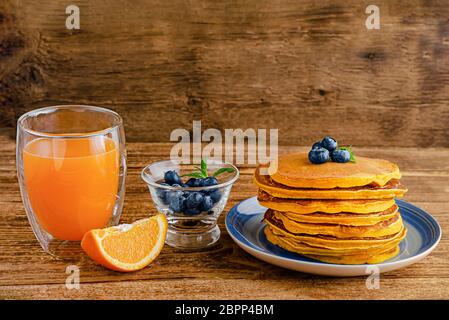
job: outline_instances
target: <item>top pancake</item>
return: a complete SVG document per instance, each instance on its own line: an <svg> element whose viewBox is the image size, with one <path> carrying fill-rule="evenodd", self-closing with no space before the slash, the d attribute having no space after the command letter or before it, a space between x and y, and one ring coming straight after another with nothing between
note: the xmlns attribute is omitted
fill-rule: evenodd
<svg viewBox="0 0 449 320"><path fill-rule="evenodd" d="M386 160L362 157L358 156L355 163L351 162L345 163L328 162L323 164L313 164L309 162L307 153L294 153L282 156L278 160L271 163L268 171L271 177L274 181L287 186L301 188L316 188L320 189L343 188L347 188L372 184L383 186L392 179L400 179L401 174L397 165Z"/></svg>
<svg viewBox="0 0 449 320"><path fill-rule="evenodd" d="M403 196L407 190L404 186L400 184L398 180L393 179L383 186L378 186L371 184L363 186L357 186L345 188L333 188L329 189L311 188L297 188L286 186L276 182L268 175L261 175L260 170L264 166L259 166L255 171L253 180L258 187L270 195L277 198L298 199L331 199L338 200L361 199L389 199Z"/></svg>

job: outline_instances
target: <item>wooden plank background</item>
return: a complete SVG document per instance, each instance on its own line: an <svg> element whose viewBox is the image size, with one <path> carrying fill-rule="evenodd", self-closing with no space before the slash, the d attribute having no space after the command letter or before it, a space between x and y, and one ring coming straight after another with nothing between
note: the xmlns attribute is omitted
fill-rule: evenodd
<svg viewBox="0 0 449 320"><path fill-rule="evenodd" d="M381 13L381 29L368 31L365 27L365 9L372 1L346 0L280 0L219 1L203 0L75 1L81 10L81 30L66 30L65 25L67 0L1 0L0 8L0 134L12 138L16 121L21 113L40 106L73 103L100 105L114 109L124 117L128 141L168 141L170 132L175 128L191 128L192 119L203 120L203 128L280 128L280 144L305 145L325 134L332 134L344 142L359 146L449 147L449 7L446 1L397 1L377 0Z"/></svg>

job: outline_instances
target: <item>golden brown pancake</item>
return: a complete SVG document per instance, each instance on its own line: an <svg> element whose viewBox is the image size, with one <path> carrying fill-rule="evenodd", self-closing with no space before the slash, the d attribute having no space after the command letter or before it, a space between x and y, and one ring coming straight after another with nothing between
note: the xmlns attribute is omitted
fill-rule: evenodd
<svg viewBox="0 0 449 320"><path fill-rule="evenodd" d="M357 156L356 162L340 163L330 161L319 165L311 163L308 159L308 154L306 152L283 155L278 160L271 163L268 171L272 179L277 182L284 185L297 188L317 188L321 189L346 188L357 186L363 186L371 184L382 186L392 179L400 179L401 175L397 165L386 160L380 159L375 159Z"/></svg>
<svg viewBox="0 0 449 320"><path fill-rule="evenodd" d="M346 188L320 189L310 188L295 188L283 185L276 182L267 175L261 175L259 172L260 167L255 170L254 181L258 187L274 197L294 199L332 199L336 200L351 199L390 199L396 197L402 197L407 190L399 181L394 179L389 181L384 186L369 185Z"/></svg>
<svg viewBox="0 0 449 320"><path fill-rule="evenodd" d="M288 243L294 250L292 251L304 254L331 255L330 256L348 255L357 254L364 252L370 252L374 253L378 252L382 252L397 245L404 235L406 230L401 231L400 233L389 238L388 241L381 245L370 245L370 240L362 240L367 242L364 247L356 247L341 249L331 249L323 247L316 246L299 240L295 238L288 237L275 231L277 230L267 226L264 230L265 234L270 233L271 237L270 239L270 243L273 238L281 239L284 243ZM344 239L339 241L345 241Z"/></svg>
<svg viewBox="0 0 449 320"><path fill-rule="evenodd" d="M353 255L329 256L323 255L305 255L310 258L328 263L341 264L376 264L392 258L398 255L400 251L399 245L397 245L392 248L388 248L384 251L375 253L369 253Z"/></svg>
<svg viewBox="0 0 449 320"><path fill-rule="evenodd" d="M322 254L308 253L309 250L303 248L299 248L284 237L275 235L268 226L264 231L267 238L270 242L283 248L289 251L298 253L304 256L321 261L329 263L346 264L355 264L378 263L394 257L399 253L399 247L396 243L375 249L370 249L354 251L350 253L344 252L336 254L326 254L325 250Z"/></svg>
<svg viewBox="0 0 449 320"><path fill-rule="evenodd" d="M315 253L319 254L323 249L326 254L337 254L350 253L354 251L378 248L382 248L392 243L397 243L405 237L406 229L402 226L401 230L398 233L391 235L376 237L364 237L342 238L338 238L333 236L323 235L293 234L285 230L285 227L279 221L272 219L265 219L271 231L274 235L281 236L298 246L306 245L317 250L308 253Z"/></svg>
<svg viewBox="0 0 449 320"><path fill-rule="evenodd" d="M280 212L268 210L265 215L265 220L276 220L282 223L283 229L288 232L294 234L321 235L333 236L340 239L357 237L358 238L372 237L372 238L392 235L398 233L403 227L402 221L399 212L389 219L375 223L355 226L351 225L344 225L336 223L303 223L291 220Z"/></svg>
<svg viewBox="0 0 449 320"><path fill-rule="evenodd" d="M349 212L363 214L370 214L374 212L380 212L388 209L395 205L394 199L364 199L346 200L324 199L317 200L305 199L291 199L274 197L268 193L261 189L258 190L258 200L261 205L268 208L280 211L302 214L306 215L317 212L326 213L332 213Z"/></svg>
<svg viewBox="0 0 449 320"><path fill-rule="evenodd" d="M318 212L310 214L297 214L297 213L277 211L283 215L288 219L301 223L327 223L354 226L359 226L375 224L382 221L388 220L392 218L398 213L398 209L397 205L393 205L393 206L386 210L380 212L376 212L365 214L360 214L344 212L337 213L333 214L325 213Z"/></svg>

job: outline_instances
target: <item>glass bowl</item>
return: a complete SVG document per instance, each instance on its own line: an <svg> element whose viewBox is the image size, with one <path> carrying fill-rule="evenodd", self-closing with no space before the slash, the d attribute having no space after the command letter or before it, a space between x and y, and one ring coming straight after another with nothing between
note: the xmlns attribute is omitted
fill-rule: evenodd
<svg viewBox="0 0 449 320"><path fill-rule="evenodd" d="M192 177L184 176L197 170L193 164L183 164L176 160L166 160L153 163L147 166L142 170L141 177L148 187L153 201L158 211L166 215L169 224L167 233L166 244L179 249L195 250L208 247L217 242L220 236L220 230L217 224L217 219L225 207L233 184L239 178L239 171L233 164L217 160L206 160L209 175L221 168L232 168L234 172L225 172L217 176L218 184L206 186L186 186L187 181ZM184 185L174 186L165 184L164 175L168 171L175 171L181 178Z"/></svg>

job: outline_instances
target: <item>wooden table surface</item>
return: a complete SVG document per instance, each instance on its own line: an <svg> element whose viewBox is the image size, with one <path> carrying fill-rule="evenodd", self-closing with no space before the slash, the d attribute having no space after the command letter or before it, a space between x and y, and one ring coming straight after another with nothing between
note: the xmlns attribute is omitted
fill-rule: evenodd
<svg viewBox="0 0 449 320"><path fill-rule="evenodd" d="M207 251L187 253L165 246L157 260L148 267L135 273L123 274L107 270L84 257L79 262L81 284L79 289L65 289L67 263L53 258L42 251L31 230L22 205L15 169L15 148L13 140L2 140L0 144L0 298L45 299L70 299L74 298L103 299L248 299L382 299L449 298L449 242L447 236L449 232L449 149L381 148L355 148L356 154L385 158L398 163L403 174L403 182L409 189L405 199L426 210L439 220L443 230L443 237L437 249L421 262L401 270L394 271L381 276L379 289L367 290L365 277L335 278L310 275L283 269L258 260L243 251L231 240L224 227L224 212L218 221L223 234L217 245ZM140 171L146 163L169 157L170 144L128 143L127 147L128 153L128 167L126 199L121 221L129 222L142 218L155 211L145 186L140 179ZM226 211L239 201L255 195L256 189L251 183L252 167L241 167L241 177L234 187ZM280 147L281 153L304 149L300 147Z"/></svg>

